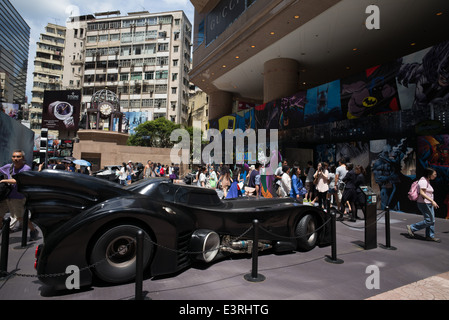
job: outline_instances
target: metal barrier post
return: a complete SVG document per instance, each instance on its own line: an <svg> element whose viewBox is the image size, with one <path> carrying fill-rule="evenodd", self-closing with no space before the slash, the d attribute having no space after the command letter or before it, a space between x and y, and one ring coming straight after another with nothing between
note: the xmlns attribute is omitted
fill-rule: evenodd
<svg viewBox="0 0 449 320"><path fill-rule="evenodd" d="M21 247L24 248L27 246L27 242L28 226L29 217L28 216L28 210L25 209L25 211L23 215L22 226L22 232Z"/></svg>
<svg viewBox="0 0 449 320"><path fill-rule="evenodd" d="M261 282L265 280L265 276L258 274L258 224L258 220L254 220L253 223L254 235L252 251L252 271L250 274L246 274L244 277L247 281L254 282Z"/></svg>
<svg viewBox="0 0 449 320"><path fill-rule="evenodd" d="M7 275L8 256L9 250L9 242L10 224L11 218L9 217L4 219L3 218L2 237L1 249L0 264L0 278L2 278Z"/></svg>
<svg viewBox="0 0 449 320"><path fill-rule="evenodd" d="M386 241L386 245L379 244L379 248L380 247L387 250L396 250L398 249L392 246L391 247L391 242L390 223L390 210L388 206L385 209L385 225Z"/></svg>
<svg viewBox="0 0 449 320"><path fill-rule="evenodd" d="M135 291L135 300L143 300L143 291L142 293L143 285L143 245L144 237L143 232L144 231L140 230L137 232L136 241L136 277L135 282L136 280Z"/></svg>
<svg viewBox="0 0 449 320"><path fill-rule="evenodd" d="M327 256L326 255L325 261L330 263L337 264L341 264L345 261L337 258L336 245L336 215L335 211L330 212L331 218L331 235L332 239L331 252L331 257Z"/></svg>

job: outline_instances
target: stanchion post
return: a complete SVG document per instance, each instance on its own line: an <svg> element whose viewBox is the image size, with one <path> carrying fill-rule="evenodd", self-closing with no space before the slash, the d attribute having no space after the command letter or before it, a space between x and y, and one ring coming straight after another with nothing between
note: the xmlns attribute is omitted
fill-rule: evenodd
<svg viewBox="0 0 449 320"><path fill-rule="evenodd" d="M325 261L330 263L337 264L341 264L345 261L337 258L336 241L336 216L335 211L330 212L331 220L331 236L332 240L331 249L331 257L327 256L326 255Z"/></svg>
<svg viewBox="0 0 449 320"><path fill-rule="evenodd" d="M143 257L144 235L142 230L137 231L136 242L136 276L135 283L136 281L135 288L135 300L143 300L143 291L142 293L143 287Z"/></svg>
<svg viewBox="0 0 449 320"><path fill-rule="evenodd" d="M7 272L8 259L9 247L9 238L10 224L11 218L9 217L4 219L3 218L2 237L1 249L0 262L0 278L6 276Z"/></svg>
<svg viewBox="0 0 449 320"><path fill-rule="evenodd" d="M250 274L246 274L244 277L247 281L254 282L261 282L265 280L265 276L258 274L258 244L259 240L258 239L258 225L259 223L257 219L253 221L253 227L254 235L253 239L252 256L252 271Z"/></svg>
<svg viewBox="0 0 449 320"><path fill-rule="evenodd" d="M398 249L392 246L391 245L391 240L390 221L390 210L388 206L386 206L385 211L385 226L386 242L385 246L381 244L379 244L380 247L387 250L396 250Z"/></svg>
<svg viewBox="0 0 449 320"><path fill-rule="evenodd" d="M25 211L23 215L22 226L22 232L21 247L24 248L27 246L27 242L28 226L28 222L29 218L28 215L28 211L26 208Z"/></svg>

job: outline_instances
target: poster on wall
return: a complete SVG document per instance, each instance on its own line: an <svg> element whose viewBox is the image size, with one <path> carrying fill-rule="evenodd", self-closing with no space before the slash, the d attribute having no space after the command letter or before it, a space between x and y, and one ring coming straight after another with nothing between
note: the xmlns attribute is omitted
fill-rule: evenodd
<svg viewBox="0 0 449 320"><path fill-rule="evenodd" d="M248 109L250 110L240 111L235 114L235 128L241 129L244 133L247 129L255 129L254 109Z"/></svg>
<svg viewBox="0 0 449 320"><path fill-rule="evenodd" d="M130 135L135 134L135 130L137 126L146 122L152 120L152 116L151 112L124 112L123 123L124 124L123 129L127 131L124 131L130 134ZM115 129L115 124L114 127Z"/></svg>
<svg viewBox="0 0 449 320"><path fill-rule="evenodd" d="M447 41L407 56L403 58L397 77L397 82L402 106L407 109L420 109L432 106L435 107L442 106L447 108L449 101L449 41Z"/></svg>
<svg viewBox="0 0 449 320"><path fill-rule="evenodd" d="M449 219L449 134L439 134L441 135L425 136L421 136L417 138L417 158L418 172L422 173L425 168L429 167L433 169L437 172L437 177L431 182L434 189L434 198L440 208L435 211L437 217Z"/></svg>
<svg viewBox="0 0 449 320"><path fill-rule="evenodd" d="M342 159L346 159L346 162L351 162L354 166L358 165L362 165L366 169L369 165L369 145L367 142L359 141L353 141L355 142L336 143L336 153L335 157L337 162Z"/></svg>
<svg viewBox="0 0 449 320"><path fill-rule="evenodd" d="M400 59L393 62L366 69L365 72L341 80L341 97L342 111L345 118L349 119L353 119L390 112L399 111L400 107L398 91L396 83L396 76L399 70L401 63Z"/></svg>
<svg viewBox="0 0 449 320"><path fill-rule="evenodd" d="M12 118L17 120L18 118L19 110L19 106L18 104L6 103L2 103L3 112Z"/></svg>
<svg viewBox="0 0 449 320"><path fill-rule="evenodd" d="M52 91L44 90L44 96L42 114L42 128L47 128L50 130L62 130L77 131L80 118L81 94L81 90L72 90Z"/></svg>
<svg viewBox="0 0 449 320"><path fill-rule="evenodd" d="M333 164L338 164L336 160L336 145L334 144L324 144L316 146L316 155L315 157L316 163L323 162L325 162L330 165Z"/></svg>
<svg viewBox="0 0 449 320"><path fill-rule="evenodd" d="M313 124L337 121L342 119L340 91L340 81L337 80L308 90L307 91L307 101L304 112L304 122L308 124Z"/></svg>
<svg viewBox="0 0 449 320"><path fill-rule="evenodd" d="M289 97L281 99L280 107L279 124L279 130L285 130L300 127L304 125L304 114L305 106L307 102L306 92L301 92Z"/></svg>
<svg viewBox="0 0 449 320"><path fill-rule="evenodd" d="M277 107L281 104L280 100L267 103L255 107L255 111L256 127L258 129L279 129L280 110L281 109Z"/></svg>
<svg viewBox="0 0 449 320"><path fill-rule="evenodd" d="M372 187L380 195L381 209L385 209L387 206L391 209L397 211L416 212L416 206L408 198L408 192L412 183L416 176L416 153L414 147L415 142L409 138L391 138L389 139L374 140L370 141L370 156Z"/></svg>

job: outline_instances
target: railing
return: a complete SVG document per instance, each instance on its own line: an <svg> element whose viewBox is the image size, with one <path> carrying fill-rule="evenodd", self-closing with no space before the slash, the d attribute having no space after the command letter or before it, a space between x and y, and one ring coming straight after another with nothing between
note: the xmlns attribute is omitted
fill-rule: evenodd
<svg viewBox="0 0 449 320"><path fill-rule="evenodd" d="M144 299L143 291L144 267L144 242L148 241L153 245L158 246L163 250L168 250L178 252L179 250L169 248L159 245L148 238L145 239L143 230L138 230L135 238L127 245L136 244L136 265L135 288L135 299L140 300ZM251 282L261 282L265 280L265 276L258 273L258 253L259 231L260 230L280 238L285 238L294 239L300 237L286 237L281 235L277 235L259 225L259 220L254 220L251 226L240 235L237 239L242 238L248 234L253 229L252 266L251 273L244 275L244 279ZM0 258L0 278L5 278L13 276L30 277L52 277L69 276L65 273L42 275L33 275L7 271L8 260L10 217L3 219L1 251ZM345 262L337 257L336 218L336 214L340 212L335 208L331 207L328 201L327 210L329 217L319 228L304 236L308 238L313 234L318 232L329 223L331 228L331 255L325 257L325 261L334 264L341 264ZM390 233L390 222L389 207L378 215L385 213L386 239L386 245L382 248L392 250L396 250L391 246ZM28 215L24 214L21 248L27 248L27 233ZM119 251L100 261L96 262L82 269L83 270L93 268L97 265L119 253ZM216 249L216 248L199 252L181 252L184 254L192 255L203 254ZM355 227L341 222L349 227L353 228ZM376 223L380 218L374 221Z"/></svg>

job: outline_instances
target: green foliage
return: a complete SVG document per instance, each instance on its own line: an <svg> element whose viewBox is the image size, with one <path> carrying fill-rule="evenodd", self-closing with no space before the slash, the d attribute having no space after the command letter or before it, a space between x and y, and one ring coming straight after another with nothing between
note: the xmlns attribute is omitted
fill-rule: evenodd
<svg viewBox="0 0 449 320"><path fill-rule="evenodd" d="M135 130L135 134L131 135L128 140L127 144L131 146L158 147L156 148L169 148L173 147L174 143L170 141L170 135L173 130L182 128L180 126L162 117L152 121L148 121L137 126Z"/></svg>

